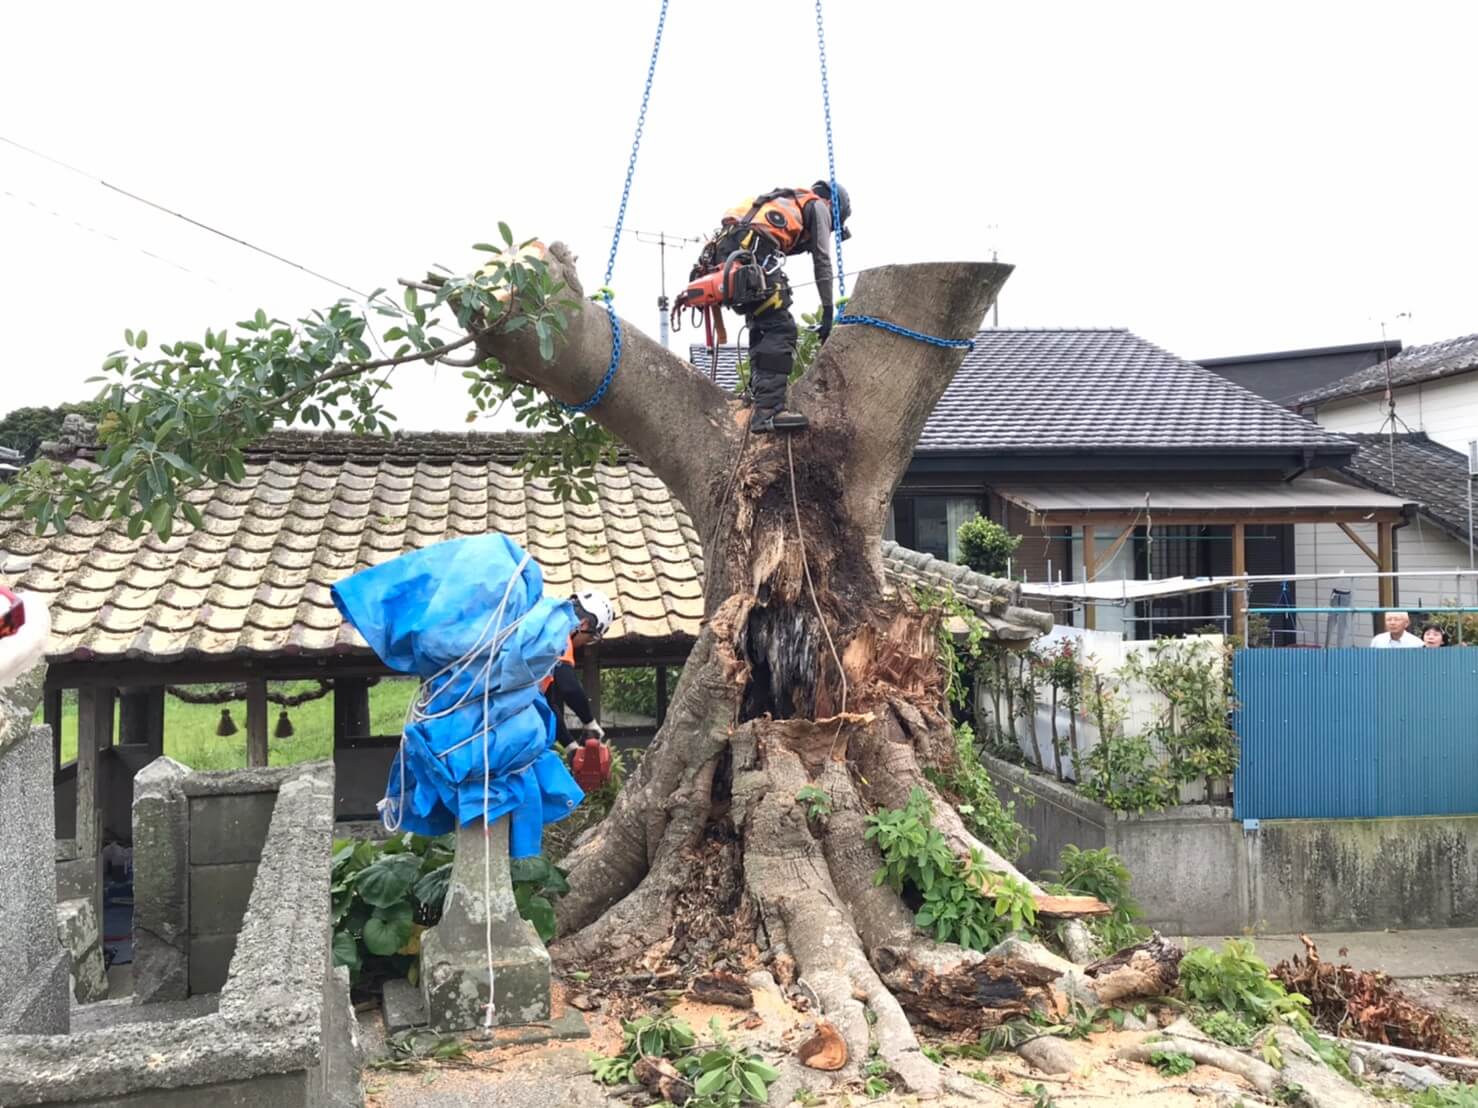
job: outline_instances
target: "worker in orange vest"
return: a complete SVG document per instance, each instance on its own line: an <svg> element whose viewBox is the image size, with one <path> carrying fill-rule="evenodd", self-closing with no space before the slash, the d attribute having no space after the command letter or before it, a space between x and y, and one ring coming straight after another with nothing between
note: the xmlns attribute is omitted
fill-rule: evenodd
<svg viewBox="0 0 1478 1108"><path fill-rule="evenodd" d="M573 741L565 722L564 708L569 707L582 722L584 730L603 741L604 730L594 715L588 696L582 686L574 664L576 650L599 641L609 629L614 619L613 608L607 596L598 590L587 590L578 593L571 599L580 622L570 638L565 651L541 686L556 719L556 738L560 751L568 750Z"/></svg>
<svg viewBox="0 0 1478 1108"><path fill-rule="evenodd" d="M818 334L824 344L833 326L833 201L831 181L818 181L809 189L776 189L743 202L725 213L719 233L706 244L691 274L690 285L676 298L675 315L687 305L702 307L717 304L744 315L750 332L750 390L754 400L749 429L756 434L799 431L809 426L806 415L786 409L789 379L797 350L798 326L790 310L793 297L783 266L786 257L810 253L822 311ZM838 184L835 199L843 240L851 236L845 225L852 211L847 190Z"/></svg>

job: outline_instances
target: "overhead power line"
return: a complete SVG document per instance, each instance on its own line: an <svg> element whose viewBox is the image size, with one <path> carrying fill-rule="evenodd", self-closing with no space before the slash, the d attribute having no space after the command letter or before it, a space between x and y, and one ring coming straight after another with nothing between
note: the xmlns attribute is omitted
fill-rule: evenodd
<svg viewBox="0 0 1478 1108"><path fill-rule="evenodd" d="M208 224L114 184L101 177L4 136L0 136L1 142L91 181L111 191L212 234L225 239L313 277L347 291L362 299L368 298L365 292L305 265Z"/></svg>

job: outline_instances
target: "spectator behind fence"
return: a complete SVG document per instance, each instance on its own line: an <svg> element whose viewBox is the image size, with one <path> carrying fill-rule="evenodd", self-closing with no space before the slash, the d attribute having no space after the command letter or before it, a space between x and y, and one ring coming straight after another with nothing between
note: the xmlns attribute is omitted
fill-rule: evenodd
<svg viewBox="0 0 1478 1108"><path fill-rule="evenodd" d="M1426 647L1443 647L1449 645L1449 639L1447 631L1436 623L1428 623L1422 627L1421 637L1422 645Z"/></svg>
<svg viewBox="0 0 1478 1108"><path fill-rule="evenodd" d="M1386 631L1374 636L1369 644L1373 648L1421 648L1424 644L1422 640L1409 632L1410 620L1408 613L1401 611L1387 611L1384 616Z"/></svg>

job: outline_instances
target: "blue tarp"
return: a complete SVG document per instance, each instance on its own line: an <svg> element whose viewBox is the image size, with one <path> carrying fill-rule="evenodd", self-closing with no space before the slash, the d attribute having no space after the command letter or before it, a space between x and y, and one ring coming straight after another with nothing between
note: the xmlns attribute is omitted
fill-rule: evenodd
<svg viewBox="0 0 1478 1108"><path fill-rule="evenodd" d="M387 666L422 678L431 697L420 720L410 724L389 775L386 798L404 830L435 836L484 818L484 729L489 773L486 814L490 821L510 813L510 853L517 858L540 852L543 826L568 816L584 797L555 746L555 718L538 686L563 652L578 621L572 603L544 597L541 571L517 544L499 533L437 543L350 576L331 589L336 606ZM490 653L488 642L499 628L513 628L501 648ZM453 665L474 651L471 665Z"/></svg>

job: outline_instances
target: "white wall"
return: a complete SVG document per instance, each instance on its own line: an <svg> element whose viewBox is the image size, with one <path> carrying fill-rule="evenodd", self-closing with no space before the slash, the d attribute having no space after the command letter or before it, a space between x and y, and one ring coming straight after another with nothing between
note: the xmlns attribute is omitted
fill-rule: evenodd
<svg viewBox="0 0 1478 1108"><path fill-rule="evenodd" d="M1109 679L1124 663L1130 654L1147 652L1157 646L1153 640L1127 640L1118 632L1055 625L1051 632L1035 641L1032 648L1042 653L1051 653L1070 641L1083 666ZM1146 734L1164 712L1165 698L1137 682L1118 682L1120 700L1125 710L1122 733L1126 735ZM1035 717L1043 771L1057 773L1056 754L1052 746L1053 718L1050 687L1043 686ZM1079 756L1084 759L1100 739L1099 730L1084 706L1075 725ZM1220 669L1223 640L1221 635L1187 635L1180 642L1191 649L1200 641L1211 644L1207 656ZM993 719L995 706L983 682L976 682L976 719ZM1027 763L1037 764L1028 726L1024 720L1016 721L1017 743ZM1064 745L1072 732L1068 706L1059 704L1056 714L1058 738ZM1204 782L1192 782L1181 787L1181 802L1191 803L1205 798ZM1073 780L1070 752L1064 756L1063 776ZM1164 757L1166 751L1153 739L1150 744ZM1003 699L1000 713L1006 713Z"/></svg>
<svg viewBox="0 0 1478 1108"><path fill-rule="evenodd" d="M1395 431L1408 430L1425 432L1435 441L1465 454L1469 440L1478 438L1478 372L1472 372L1395 390L1396 414L1405 425L1397 424ZM1377 393L1328 403L1310 413L1322 427L1334 432L1379 433L1388 413L1384 394Z"/></svg>
<svg viewBox="0 0 1478 1108"><path fill-rule="evenodd" d="M1297 573L1370 572L1377 567L1335 524L1295 525L1295 562ZM1394 532L1399 572L1465 570L1468 566L1468 547L1419 519ZM1333 586L1351 590L1351 607L1379 606L1378 579L1370 578L1353 582L1303 581L1296 583L1296 602L1299 607L1327 606ZM1458 596L1457 577L1414 577L1398 582L1398 606L1414 610L1422 606L1440 606L1454 603ZM1313 614L1300 615L1298 641L1323 643L1325 616ZM1369 613L1352 615L1350 645L1363 645L1371 634L1372 620ZM1354 524L1350 528L1373 549L1379 548L1376 524ZM1478 604L1473 583L1465 585L1464 603Z"/></svg>

